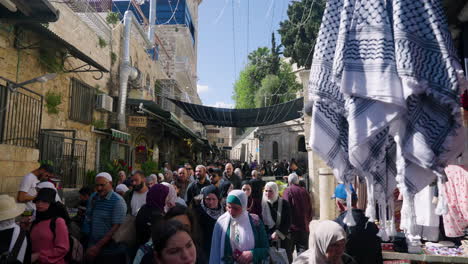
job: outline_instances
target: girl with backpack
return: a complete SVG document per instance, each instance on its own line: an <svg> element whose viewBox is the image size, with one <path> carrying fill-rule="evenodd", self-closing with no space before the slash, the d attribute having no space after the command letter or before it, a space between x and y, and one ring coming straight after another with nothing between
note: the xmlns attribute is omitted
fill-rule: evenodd
<svg viewBox="0 0 468 264"><path fill-rule="evenodd" d="M39 189L38 196L33 200L36 205L36 218L33 223L30 231L30 235L32 244L32 262L40 264L46 263L63 264L67 263L66 258L70 248L68 228L67 227L67 217L63 207L55 201L56 191L48 188Z"/></svg>

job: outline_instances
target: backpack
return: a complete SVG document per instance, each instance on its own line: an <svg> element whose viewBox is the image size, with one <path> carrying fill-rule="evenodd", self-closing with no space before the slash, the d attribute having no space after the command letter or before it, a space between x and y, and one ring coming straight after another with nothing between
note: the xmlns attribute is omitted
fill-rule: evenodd
<svg viewBox="0 0 468 264"><path fill-rule="evenodd" d="M83 247L79 240L72 236L69 231L69 250L66 256L65 257L65 261L66 259L67 263L72 264L82 263L83 261L84 252ZM57 218L55 217L51 219L50 226L50 230L52 231L54 239L55 239L55 235L56 223Z"/></svg>
<svg viewBox="0 0 468 264"><path fill-rule="evenodd" d="M24 230L20 230L20 232L13 247L11 252L7 251L0 254L0 264L12 264L17 263L17 258L22 246L26 236L26 232Z"/></svg>

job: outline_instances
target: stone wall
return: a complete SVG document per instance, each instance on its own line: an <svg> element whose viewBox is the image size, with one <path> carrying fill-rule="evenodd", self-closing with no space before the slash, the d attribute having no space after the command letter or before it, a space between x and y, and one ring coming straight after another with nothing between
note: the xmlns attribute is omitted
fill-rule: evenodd
<svg viewBox="0 0 468 264"><path fill-rule="evenodd" d="M21 147L10 145L0 144L0 153L3 153L0 156L0 194L7 194L12 196L16 198L17 192L21 181L23 176L35 169L39 166L38 160L39 158L39 151L36 149Z"/></svg>

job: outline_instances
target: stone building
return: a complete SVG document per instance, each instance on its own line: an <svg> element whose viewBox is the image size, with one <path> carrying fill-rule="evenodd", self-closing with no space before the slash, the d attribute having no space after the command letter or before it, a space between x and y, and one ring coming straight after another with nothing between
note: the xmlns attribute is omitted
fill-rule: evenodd
<svg viewBox="0 0 468 264"><path fill-rule="evenodd" d="M51 162L58 168L58 175L64 187L77 187L92 181L96 171L107 169L114 161L121 160L136 169L147 160L176 162L180 153L186 153L187 159L196 159L195 152L203 153L205 147L204 128L176 112L162 96L171 86L164 83L186 88L188 98L198 98L195 87L196 69L177 68L176 50L172 55L164 46L157 29L153 43L148 43L147 28L138 23L133 23L129 43L130 67L137 69L135 76L128 81L127 97L122 92L121 72L125 42L125 25L118 20L110 24L106 19L112 6L112 1L88 1L71 0L66 3L42 0L30 2L32 12L23 11L20 6L15 14L0 4L0 11L3 15L0 24L0 135L0 167L0 192L15 195L23 175L38 167L40 160ZM48 73L55 73L47 82L44 78L28 81ZM124 107L124 127L118 115L120 106ZM181 24L179 32L186 35L186 26ZM196 66L196 52L191 61ZM192 5L195 15L198 5ZM185 50L182 43L178 50ZM15 85L27 81L20 86Z"/></svg>

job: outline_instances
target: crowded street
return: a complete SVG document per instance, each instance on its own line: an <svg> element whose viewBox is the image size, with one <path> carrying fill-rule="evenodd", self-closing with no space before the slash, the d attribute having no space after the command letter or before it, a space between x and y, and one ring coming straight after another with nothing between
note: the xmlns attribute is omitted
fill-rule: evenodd
<svg viewBox="0 0 468 264"><path fill-rule="evenodd" d="M391 264L468 263L468 0L28 0L0 0L0 264Z"/></svg>

